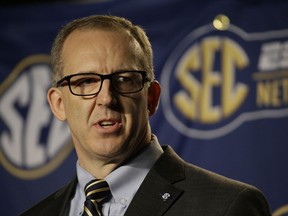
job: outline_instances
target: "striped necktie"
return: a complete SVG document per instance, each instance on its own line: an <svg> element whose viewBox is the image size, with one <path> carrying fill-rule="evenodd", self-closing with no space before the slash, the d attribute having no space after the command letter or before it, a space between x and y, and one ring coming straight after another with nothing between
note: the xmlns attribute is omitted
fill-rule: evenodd
<svg viewBox="0 0 288 216"><path fill-rule="evenodd" d="M109 187L108 183L104 180L100 180L95 179L97 180L93 180L86 184L85 188L84 188L86 196L86 200L84 204L84 210L82 216L102 216L101 211L101 202L105 201L106 197L107 199L111 193Z"/></svg>

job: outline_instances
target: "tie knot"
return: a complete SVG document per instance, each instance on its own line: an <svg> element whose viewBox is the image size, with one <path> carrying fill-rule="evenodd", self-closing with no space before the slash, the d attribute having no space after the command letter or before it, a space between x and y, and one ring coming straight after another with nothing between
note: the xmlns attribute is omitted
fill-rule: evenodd
<svg viewBox="0 0 288 216"><path fill-rule="evenodd" d="M97 179L95 180L93 180L86 184L85 189L86 198L92 200L90 201L95 202L99 203L105 199L111 194L110 189L108 184L105 180Z"/></svg>

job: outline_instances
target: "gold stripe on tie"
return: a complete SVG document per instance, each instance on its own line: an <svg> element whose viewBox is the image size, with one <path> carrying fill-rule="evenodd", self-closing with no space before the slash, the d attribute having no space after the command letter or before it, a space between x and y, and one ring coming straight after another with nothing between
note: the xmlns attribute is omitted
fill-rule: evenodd
<svg viewBox="0 0 288 216"><path fill-rule="evenodd" d="M99 193L97 192L109 191L110 190L109 187L105 187L107 188L102 188L98 189L88 192L86 196L88 196L88 197L92 194Z"/></svg>
<svg viewBox="0 0 288 216"><path fill-rule="evenodd" d="M90 183L91 184L88 183L85 188L86 188L86 190L90 188L92 186L99 183L104 182L106 181L104 180L96 180ZM88 186L88 184L89 184L89 185Z"/></svg>
<svg viewBox="0 0 288 216"><path fill-rule="evenodd" d="M84 204L84 210L82 216L101 216L101 205L100 203L109 196L111 195L111 194L108 183L104 180L93 180L86 184L84 191L86 196L86 200Z"/></svg>
<svg viewBox="0 0 288 216"><path fill-rule="evenodd" d="M84 210L87 214L89 216L94 216L92 214L86 206L84 206Z"/></svg>

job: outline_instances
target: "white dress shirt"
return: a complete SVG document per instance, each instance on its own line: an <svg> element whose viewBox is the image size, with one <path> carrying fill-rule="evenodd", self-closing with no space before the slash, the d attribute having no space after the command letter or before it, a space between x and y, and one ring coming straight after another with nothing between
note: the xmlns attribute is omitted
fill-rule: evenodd
<svg viewBox="0 0 288 216"><path fill-rule="evenodd" d="M163 152L159 143L155 135L152 135L152 139L150 143L141 153L126 164L123 165L118 168L105 177L105 179L108 183L112 194L112 198L107 202L104 203L102 207L102 212L103 216L123 216L127 209L134 196L147 174L157 160ZM77 161L76 167L78 182L75 195L71 201L70 210L69 216L80 216L82 215L85 198L84 188L87 183L93 179L96 179L93 176L81 167Z"/></svg>

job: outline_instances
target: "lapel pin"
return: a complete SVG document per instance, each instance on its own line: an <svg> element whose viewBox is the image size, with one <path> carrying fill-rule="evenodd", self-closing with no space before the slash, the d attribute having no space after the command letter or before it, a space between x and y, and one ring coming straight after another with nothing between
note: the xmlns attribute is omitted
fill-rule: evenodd
<svg viewBox="0 0 288 216"><path fill-rule="evenodd" d="M161 195L163 201L165 202L172 196L168 193L165 193Z"/></svg>

